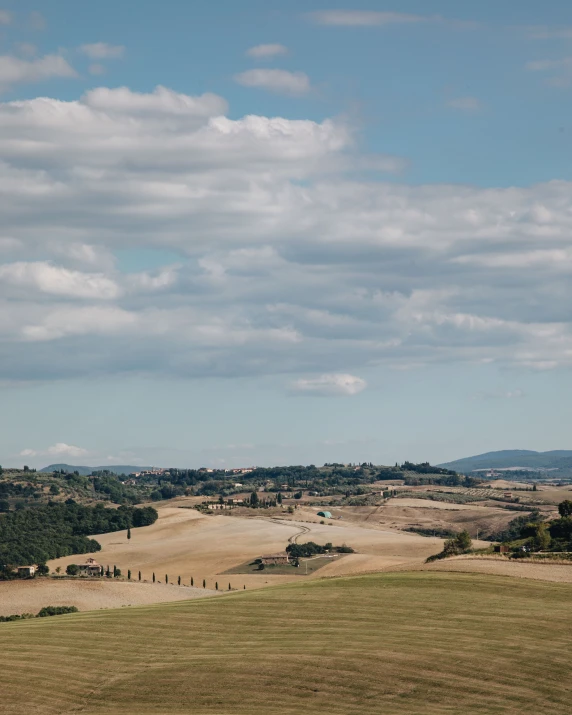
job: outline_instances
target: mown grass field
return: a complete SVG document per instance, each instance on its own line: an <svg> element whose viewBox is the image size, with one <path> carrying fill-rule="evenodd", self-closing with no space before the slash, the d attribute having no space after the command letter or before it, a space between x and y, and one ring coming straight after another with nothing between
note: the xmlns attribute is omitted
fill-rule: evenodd
<svg viewBox="0 0 572 715"><path fill-rule="evenodd" d="M165 713L277 715L310 714L402 714L413 715L485 713L568 713L572 694L570 638L572 631L571 586L480 575L418 572L397 573L297 583L193 602L85 613L0 625L0 711L5 715L25 713L51 714L80 712L87 715Z"/></svg>

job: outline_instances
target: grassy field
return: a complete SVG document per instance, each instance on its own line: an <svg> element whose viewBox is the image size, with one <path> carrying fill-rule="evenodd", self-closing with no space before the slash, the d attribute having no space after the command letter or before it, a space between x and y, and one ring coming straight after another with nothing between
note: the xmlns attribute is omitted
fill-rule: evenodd
<svg viewBox="0 0 572 715"><path fill-rule="evenodd" d="M302 576L309 575L330 564L334 561L343 558L342 554L333 556L326 556L300 559L300 565L296 568L292 563L285 565L277 565L267 566L262 570L259 569L259 564L255 561L250 561L228 570L223 573L228 574L256 574L289 575Z"/></svg>
<svg viewBox="0 0 572 715"><path fill-rule="evenodd" d="M426 572L378 575L297 583L192 602L86 613L0 625L0 695L3 715L27 713L46 714L81 712L85 715L167 713L276 715L319 714L459 715L541 712L545 715L567 712L571 697L569 635L572 624L572 586L486 576Z"/></svg>

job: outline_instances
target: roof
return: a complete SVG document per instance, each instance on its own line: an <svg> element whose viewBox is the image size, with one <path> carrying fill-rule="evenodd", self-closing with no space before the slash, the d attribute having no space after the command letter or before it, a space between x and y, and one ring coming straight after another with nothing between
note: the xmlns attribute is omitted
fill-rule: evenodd
<svg viewBox="0 0 572 715"><path fill-rule="evenodd" d="M322 516L328 518L332 518L332 516L331 512L327 511L320 511L316 514L319 516Z"/></svg>

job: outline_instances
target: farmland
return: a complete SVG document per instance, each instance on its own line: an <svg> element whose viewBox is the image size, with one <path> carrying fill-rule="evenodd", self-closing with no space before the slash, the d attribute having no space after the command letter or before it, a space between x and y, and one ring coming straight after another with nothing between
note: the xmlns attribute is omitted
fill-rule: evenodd
<svg viewBox="0 0 572 715"><path fill-rule="evenodd" d="M541 711L549 715L567 711L570 699L568 634L572 625L570 609L571 586L489 576L440 573L395 573L329 580L307 581L197 601L81 614L1 625L0 667L3 675L0 691L5 715L33 712L42 715L80 711L86 715L143 713L252 714L277 715L299 713L427 715L482 713L515 713Z"/></svg>

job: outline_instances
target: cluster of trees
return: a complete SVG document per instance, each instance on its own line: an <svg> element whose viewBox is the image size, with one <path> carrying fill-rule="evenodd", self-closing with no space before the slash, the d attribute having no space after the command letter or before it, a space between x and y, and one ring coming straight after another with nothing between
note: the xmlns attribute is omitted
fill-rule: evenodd
<svg viewBox="0 0 572 715"><path fill-rule="evenodd" d="M23 614L6 616L0 616L0 622L9 622L21 620L26 620L34 618L41 618L78 612L77 606L48 606L41 609L36 615L27 613Z"/></svg>
<svg viewBox="0 0 572 715"><path fill-rule="evenodd" d="M448 539L445 543L443 551L428 558L426 562L431 562L437 560L446 558L452 556L467 553L472 547L472 541L469 533L465 529L452 538Z"/></svg>
<svg viewBox="0 0 572 715"><path fill-rule="evenodd" d="M304 544L292 543L286 547L286 552L294 559L311 557L316 555L334 552L341 553L354 553L354 549L351 547L344 544L340 546L335 546L330 542L329 542L322 546L313 542L302 543Z"/></svg>
<svg viewBox="0 0 572 715"><path fill-rule="evenodd" d="M49 503L48 505L7 513L0 518L0 569L6 577L14 565L43 564L48 560L64 556L98 551L102 548L96 540L86 537L90 534L112 532L134 527L144 526L154 523L159 515L152 507L136 508L124 505L116 509L105 508L101 503L94 507L87 507L69 500L65 503Z"/></svg>

